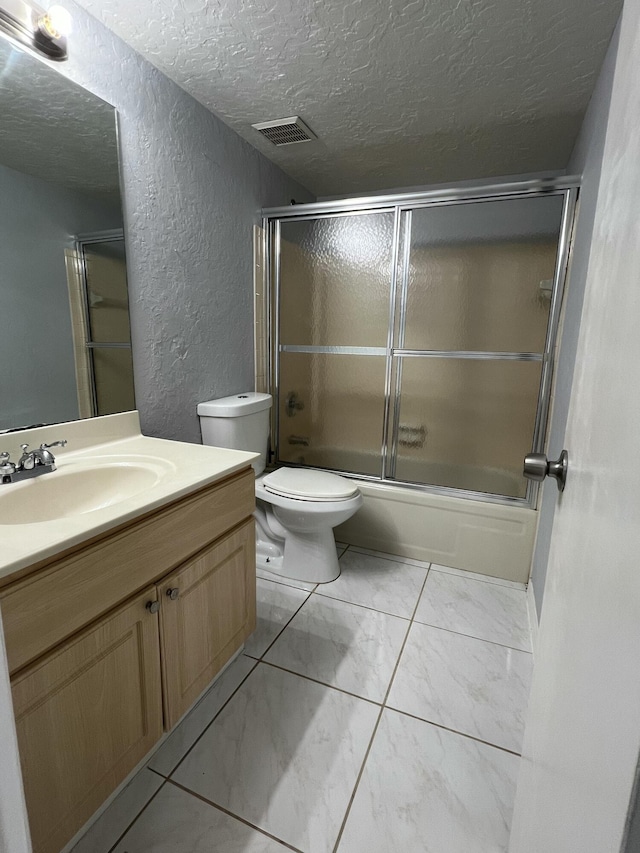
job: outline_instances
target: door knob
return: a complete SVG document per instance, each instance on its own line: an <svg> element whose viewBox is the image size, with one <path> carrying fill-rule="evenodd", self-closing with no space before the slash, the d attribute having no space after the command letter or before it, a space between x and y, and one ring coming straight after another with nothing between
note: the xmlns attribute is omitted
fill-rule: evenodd
<svg viewBox="0 0 640 853"><path fill-rule="evenodd" d="M563 491L566 483L568 467L568 454L566 450L563 450L558 460L554 461L548 461L546 454L538 453L530 453L525 456L524 463L523 473L526 478L537 481L542 481L548 476L555 478L559 491Z"/></svg>
<svg viewBox="0 0 640 853"><path fill-rule="evenodd" d="M176 586L176 588L169 588L166 590L166 594L170 599L171 600L175 601L179 596L179 590Z"/></svg>

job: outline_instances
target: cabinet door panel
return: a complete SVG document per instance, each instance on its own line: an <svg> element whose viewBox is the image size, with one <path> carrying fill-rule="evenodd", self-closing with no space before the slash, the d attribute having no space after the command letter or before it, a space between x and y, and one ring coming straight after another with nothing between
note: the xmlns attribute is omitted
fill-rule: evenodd
<svg viewBox="0 0 640 853"><path fill-rule="evenodd" d="M156 588L152 587L54 651L14 678L12 684L14 708L34 853L57 853L146 754L162 734L162 714L158 628L158 617L146 609L146 602L156 599Z"/></svg>
<svg viewBox="0 0 640 853"><path fill-rule="evenodd" d="M161 635L166 725L172 727L255 628L255 544L254 521L250 520L235 531L207 548L158 586L161 603ZM177 589L177 598L173 599L167 593Z"/></svg>

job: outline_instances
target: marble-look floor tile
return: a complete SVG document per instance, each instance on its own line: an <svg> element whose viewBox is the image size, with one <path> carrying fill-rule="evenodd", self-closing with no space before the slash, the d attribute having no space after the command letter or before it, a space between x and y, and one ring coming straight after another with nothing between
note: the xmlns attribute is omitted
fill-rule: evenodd
<svg viewBox="0 0 640 853"><path fill-rule="evenodd" d="M304 590L311 592L316 588L317 584L315 583L293 579L261 569L257 569L256 574L257 578L261 578L270 581L295 588Z"/></svg>
<svg viewBox="0 0 640 853"><path fill-rule="evenodd" d="M148 766L159 773L168 776L210 723L232 694L256 665L256 661L240 654L229 666L165 741L148 762Z"/></svg>
<svg viewBox="0 0 640 853"><path fill-rule="evenodd" d="M309 592L259 578L257 582L257 624L254 632L245 643L245 654L256 658L260 658L293 615L309 596Z"/></svg>
<svg viewBox="0 0 640 853"><path fill-rule="evenodd" d="M349 547L347 543L337 542L336 540L336 550L339 558L344 552Z"/></svg>
<svg viewBox="0 0 640 853"><path fill-rule="evenodd" d="M251 674L173 775L177 782L306 853L329 853L333 848L379 713L378 706L262 663Z"/></svg>
<svg viewBox="0 0 640 853"><path fill-rule="evenodd" d="M395 850L410 853L506 853L519 759L511 754L386 709L374 740L337 853L390 853Z"/></svg>
<svg viewBox="0 0 640 853"><path fill-rule="evenodd" d="M171 784L167 783L127 833L112 853L284 853L288 848L207 803ZM93 853L105 853L106 848L101 850Z"/></svg>
<svg viewBox="0 0 640 853"><path fill-rule="evenodd" d="M339 578L331 583L322 585L317 589L318 594L360 605L405 618L411 618L419 597L428 569L414 566L357 552L350 548L340 559L341 573Z"/></svg>
<svg viewBox="0 0 640 853"><path fill-rule="evenodd" d="M383 702L409 626L407 620L356 605L313 594L293 619L266 655L265 660L290 670L377 702Z"/></svg>
<svg viewBox="0 0 640 853"><path fill-rule="evenodd" d="M413 622L387 702L388 706L519 753L521 749L533 663L532 654Z"/></svg>
<svg viewBox="0 0 640 853"><path fill-rule="evenodd" d="M485 582L521 590L526 590L526 584L480 573L449 567L437 564L432 564L431 568L435 571L439 571Z"/></svg>
<svg viewBox="0 0 640 853"><path fill-rule="evenodd" d="M109 851L163 784L162 778L144 767L120 793L73 848L71 853L105 853Z"/></svg>
<svg viewBox="0 0 640 853"><path fill-rule="evenodd" d="M531 642L525 591L475 580L431 569L415 617L416 621L527 651L531 651Z"/></svg>
<svg viewBox="0 0 640 853"><path fill-rule="evenodd" d="M357 546L351 546L352 549L358 553L374 556L419 567L428 569L431 565L430 562L388 553L371 549L364 548Z"/></svg>

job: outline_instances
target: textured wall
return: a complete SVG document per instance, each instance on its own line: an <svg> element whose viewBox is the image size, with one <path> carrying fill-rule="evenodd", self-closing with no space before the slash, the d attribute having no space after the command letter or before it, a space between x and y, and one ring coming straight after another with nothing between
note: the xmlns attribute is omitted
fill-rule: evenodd
<svg viewBox="0 0 640 853"><path fill-rule="evenodd" d="M568 167L569 174L582 174L579 210L575 231L571 265L565 301L561 340L554 380L554 399L547 445L549 458L556 459L563 448L576 354L598 191L618 43L619 27L615 31L581 131ZM539 508L540 515L531 576L539 617L541 612L554 516L558 493L555 483L546 479Z"/></svg>
<svg viewBox="0 0 640 853"><path fill-rule="evenodd" d="M293 196L299 201L313 200L309 194L197 102L74 3L67 3L75 21L68 62L58 69L117 108L120 114L120 125L136 399L145 434L196 442L201 441L195 408L198 401L253 388L252 263L252 228L262 205L286 204Z"/></svg>
<svg viewBox="0 0 640 853"><path fill-rule="evenodd" d="M72 246L72 237L77 234L122 227L119 205L94 199L90 196L60 187L0 165L0 259L3 324L0 339L0 388L5 389L0 405L0 429L78 418L75 372L64 249Z"/></svg>

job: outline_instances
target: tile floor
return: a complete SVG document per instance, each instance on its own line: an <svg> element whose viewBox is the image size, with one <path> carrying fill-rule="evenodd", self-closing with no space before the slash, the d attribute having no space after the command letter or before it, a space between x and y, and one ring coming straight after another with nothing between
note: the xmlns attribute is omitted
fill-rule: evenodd
<svg viewBox="0 0 640 853"><path fill-rule="evenodd" d="M334 583L313 587L258 572L258 626L247 646L74 849L74 853L274 853L291 850L307 853L495 853L506 851L532 665L525 586L340 545L342 575Z"/></svg>

